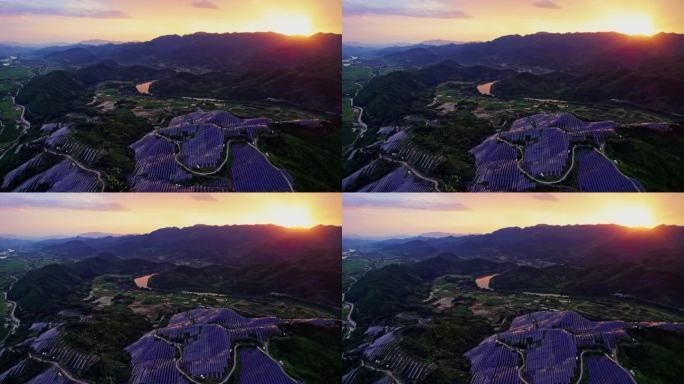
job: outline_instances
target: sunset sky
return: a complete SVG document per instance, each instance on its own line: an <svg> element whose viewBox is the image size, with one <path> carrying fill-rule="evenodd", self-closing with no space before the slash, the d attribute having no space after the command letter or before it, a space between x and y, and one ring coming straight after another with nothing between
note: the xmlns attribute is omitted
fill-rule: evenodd
<svg viewBox="0 0 684 384"><path fill-rule="evenodd" d="M94 39L121 41L145 41L162 35L175 34L187 34L200 31L205 32L272 31L290 34L312 34L318 32L341 33L340 0L102 0L0 0L0 42L42 43L51 42L77 42Z"/></svg>
<svg viewBox="0 0 684 384"><path fill-rule="evenodd" d="M501 194L345 194L343 198L343 230L346 235L354 234L367 236L412 235L430 232L443 232L459 234L487 233L501 228L516 226L524 227L539 224L564 225L571 224L592 224L613 223L633 227L652 227L662 224L684 225L684 197L680 194L624 194L614 193L545 194L506 193Z"/></svg>
<svg viewBox="0 0 684 384"><path fill-rule="evenodd" d="M382 43L414 43L436 39L456 41L487 41L503 35L518 34L529 34L542 31L555 32L615 31L632 34L644 34L649 35L660 32L684 32L684 1L678 0L379 0L375 1L357 0L343 0L343 29L345 42Z"/></svg>
<svg viewBox="0 0 684 384"><path fill-rule="evenodd" d="M305 193L287 194L266 193L216 194L108 194L71 193L67 194L0 194L0 235L42 236L63 235L72 235L90 232L102 232L118 234L146 233L160 228L173 226L182 227L198 224L218 225L237 224L264 224L269 223L292 227L311 227L319 224L341 225L341 199L339 194L309 194Z"/></svg>

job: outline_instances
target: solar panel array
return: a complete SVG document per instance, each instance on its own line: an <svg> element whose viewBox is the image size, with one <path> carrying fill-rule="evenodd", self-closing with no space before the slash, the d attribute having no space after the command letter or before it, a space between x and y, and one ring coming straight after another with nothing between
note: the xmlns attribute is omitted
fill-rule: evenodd
<svg viewBox="0 0 684 384"><path fill-rule="evenodd" d="M27 382L26 384L71 384L75 383L75 382L66 378L56 367L51 367L44 371Z"/></svg>
<svg viewBox="0 0 684 384"><path fill-rule="evenodd" d="M357 191L362 192L435 192L434 184L426 180L419 178L412 173L408 167L401 165L379 179L372 182L364 186Z"/></svg>
<svg viewBox="0 0 684 384"><path fill-rule="evenodd" d="M510 146L499 141L494 137L490 137L469 152L475 156L476 171L474 179L469 188L469 192L491 192L512 191L523 192L534 188L535 184L525 177L525 175L517 168L517 150Z"/></svg>
<svg viewBox="0 0 684 384"><path fill-rule="evenodd" d="M19 185L14 191L17 192L31 192L35 191L56 192L94 192L99 191L101 186L96 176L92 173L83 170L69 160L65 159L50 168L30 178Z"/></svg>
<svg viewBox="0 0 684 384"><path fill-rule="evenodd" d="M604 355L598 356L593 355L586 357L588 384L632 384L636 383L630 375L611 360Z"/></svg>
<svg viewBox="0 0 684 384"><path fill-rule="evenodd" d="M406 162L415 168L422 172L428 173L433 170L444 161L444 158L419 149L412 142L406 130L403 130L396 133L387 139L380 145L380 149L393 157Z"/></svg>
<svg viewBox="0 0 684 384"><path fill-rule="evenodd" d="M174 359L176 355L176 351L173 346L161 340L156 339L152 333L148 333L136 342L130 345L125 349L131 356L131 377L129 381L130 384L146 384L150 383L169 384L190 384L176 368Z"/></svg>
<svg viewBox="0 0 684 384"><path fill-rule="evenodd" d="M33 350L40 355L50 360L59 362L65 369L76 371L85 370L94 364L99 359L93 354L82 353L70 346L66 343L61 335L58 327L54 327L44 332L35 339L30 345Z"/></svg>
<svg viewBox="0 0 684 384"><path fill-rule="evenodd" d="M422 362L411 357L401 350L394 330L377 339L363 350L363 358L369 362L391 371L408 383L416 383L420 382L432 372L435 368L434 364L427 362Z"/></svg>
<svg viewBox="0 0 684 384"><path fill-rule="evenodd" d="M639 192L645 190L638 182L623 175L611 161L595 150L581 150L578 155L579 159L578 178L579 186L581 192Z"/></svg>
<svg viewBox="0 0 684 384"><path fill-rule="evenodd" d="M175 192L224 192L230 190L228 178L217 173L225 163L229 141L235 139L254 141L260 133L271 132L269 125L273 122L266 118L259 118L243 120L225 111L197 112L173 118L167 127L158 130L159 138L152 133L130 146L136 152L136 166L134 175L130 180L133 190L150 192L154 191ZM234 143L230 147L232 162L230 172L233 183L233 190L240 192L283 192L292 190L293 178L285 171L277 168L270 163L268 159L255 148L247 144ZM218 181L199 184L192 181L194 172ZM177 161L175 152L180 148Z"/></svg>
<svg viewBox="0 0 684 384"><path fill-rule="evenodd" d="M193 310L179 313L171 317L167 326L150 333L126 348L130 354L133 367L132 384L160 383L165 384L184 384L188 382L182 373L198 380L210 380L219 381L225 378L233 364L232 359L232 349L234 341L249 338L263 344L270 335L280 332L278 328L279 321L276 317L247 318L229 309L209 308L198 308ZM174 343L182 350L178 362L181 372L176 369L176 349L170 343Z"/></svg>
<svg viewBox="0 0 684 384"><path fill-rule="evenodd" d="M629 338L625 330L636 325L620 321L591 321L573 311L540 311L516 317L507 331L493 335L465 354L471 363L472 383L488 383L519 382L512 375L522 364L515 351L509 348L516 348L525 355L525 366L522 373L525 380L531 384L554 384L573 383L578 368L578 359L580 348L601 347L611 350L615 349L619 340ZM498 382L491 378L501 376Z"/></svg>
<svg viewBox="0 0 684 384"><path fill-rule="evenodd" d="M13 182L17 180L21 177L28 171L39 167L48 163L48 155L44 153L40 153L29 160L13 170L7 173L3 179L2 188L8 188Z"/></svg>
<svg viewBox="0 0 684 384"><path fill-rule="evenodd" d="M255 348L240 348L239 355L241 366L239 377L239 384L297 384L297 382L289 378L274 361Z"/></svg>
<svg viewBox="0 0 684 384"><path fill-rule="evenodd" d="M473 192L496 191L522 191L534 188L535 182L526 178L525 173L529 174L530 178L557 181L566 175L570 169L573 144L580 144L601 147L609 137L616 135L617 124L611 121L595 122L586 122L569 113L555 113L533 115L513 121L510 130L495 134L470 151L475 157L477 169L475 177L469 190ZM584 163L584 170L580 169L580 191L594 191L617 192L628 190L643 189L637 181L623 177L615 168L611 169L600 159L580 153L575 160ZM524 172L519 171L517 162L518 151L514 146L520 147L523 153L520 167Z"/></svg>
<svg viewBox="0 0 684 384"><path fill-rule="evenodd" d="M273 166L263 154L249 144L237 143L231 144L232 161L231 168L231 174L233 182L233 187L236 192L287 192L292 191L291 187L292 179L286 172Z"/></svg>
<svg viewBox="0 0 684 384"><path fill-rule="evenodd" d="M56 152L62 154L69 155L83 164L92 164L102 157L103 151L92 148L78 141L73 134L71 125L66 125L53 133L45 139L45 143L47 147Z"/></svg>

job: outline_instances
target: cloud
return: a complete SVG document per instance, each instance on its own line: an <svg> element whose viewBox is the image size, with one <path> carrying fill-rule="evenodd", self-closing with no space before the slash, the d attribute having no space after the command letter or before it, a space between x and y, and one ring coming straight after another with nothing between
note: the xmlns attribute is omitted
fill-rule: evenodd
<svg viewBox="0 0 684 384"><path fill-rule="evenodd" d="M219 200L211 194L202 193L199 193L197 194L191 194L190 197L192 199L198 201L215 202Z"/></svg>
<svg viewBox="0 0 684 384"><path fill-rule="evenodd" d="M85 5L71 2L67 5L61 6L43 1L36 1L30 5L26 2L8 1L2 1L0 4L0 15L9 16L22 16L27 15L50 16L57 16L81 18L100 18L104 19L125 18L129 17L124 11L103 8L96 3L90 2Z"/></svg>
<svg viewBox="0 0 684 384"><path fill-rule="evenodd" d="M216 4L209 0L196 0L192 2L192 6L198 8L213 9L217 9L219 8Z"/></svg>
<svg viewBox="0 0 684 384"><path fill-rule="evenodd" d="M31 209L38 208L72 210L101 211L126 211L129 209L119 203L113 202L104 195L82 194L36 194L28 195L6 194L0 194L0 210L7 209L23 209L27 208Z"/></svg>
<svg viewBox="0 0 684 384"><path fill-rule="evenodd" d="M465 211L470 209L455 199L452 195L430 194L416 194L396 193L394 194L375 194L371 195L367 194L344 194L344 209L353 208L373 209L392 208L415 210L444 211Z"/></svg>
<svg viewBox="0 0 684 384"><path fill-rule="evenodd" d="M553 195L551 194L546 193L542 193L540 194L535 194L533 195L533 199L537 200L546 201L559 201L559 199Z"/></svg>
<svg viewBox="0 0 684 384"><path fill-rule="evenodd" d="M534 2L533 3L534 6L539 8L554 9L560 9L561 7L552 1L550 0L539 0Z"/></svg>
<svg viewBox="0 0 684 384"><path fill-rule="evenodd" d="M469 18L470 16L464 12L455 8L454 0L418 0L402 1L397 5L395 1L390 4L386 1L380 1L376 2L372 5L368 5L367 1L349 0L344 3L343 10L344 16L364 16L368 15L375 16L399 16L419 18L454 19L458 19Z"/></svg>

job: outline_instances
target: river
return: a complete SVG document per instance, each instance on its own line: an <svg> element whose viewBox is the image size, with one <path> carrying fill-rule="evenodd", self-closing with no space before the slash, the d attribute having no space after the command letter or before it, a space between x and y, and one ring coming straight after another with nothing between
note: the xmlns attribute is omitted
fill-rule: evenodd
<svg viewBox="0 0 684 384"><path fill-rule="evenodd" d="M478 278L475 281L478 288L487 290L491 290L490 286L490 282L492 278L498 275L499 274L491 274L493 275L489 275Z"/></svg>
<svg viewBox="0 0 684 384"><path fill-rule="evenodd" d="M138 288L149 289L148 282L149 284L149 279L156 274L152 274L143 276L134 279L135 284Z"/></svg>
<svg viewBox="0 0 684 384"><path fill-rule="evenodd" d="M149 91L151 84L157 81L158 80L156 80L136 85L136 88L139 93L143 94L147 94L151 93Z"/></svg>
<svg viewBox="0 0 684 384"><path fill-rule="evenodd" d="M491 82L478 85L477 88L477 89L480 94L487 95L492 95L491 93L491 89L493 85L494 84L498 82L499 81L495 81Z"/></svg>

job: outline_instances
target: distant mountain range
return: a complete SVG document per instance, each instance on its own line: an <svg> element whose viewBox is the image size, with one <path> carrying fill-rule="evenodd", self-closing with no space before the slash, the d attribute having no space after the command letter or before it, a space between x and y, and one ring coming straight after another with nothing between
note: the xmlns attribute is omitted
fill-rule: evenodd
<svg viewBox="0 0 684 384"><path fill-rule="evenodd" d="M97 63L104 60L112 60L125 65L141 65L171 68L194 68L215 71L230 71L236 73L269 69L295 68L319 62L332 61L340 62L341 35L320 33L309 37L290 36L269 32L258 33L196 33L182 36L176 35L162 36L149 41L98 45L83 45L58 49L52 47L37 51L34 54L68 65L84 66Z"/></svg>
<svg viewBox="0 0 684 384"><path fill-rule="evenodd" d="M513 291L551 293L593 297L626 296L649 302L674 308L684 308L684 258L681 253L684 242L684 227L662 225L652 229L637 229L611 225L585 225L559 226L540 225L527 228L505 228L488 234L434 239L418 238L375 242L374 248L384 253L404 257L407 262L371 271L358 281L348 293L348 297L359 304L359 319L371 321L410 309L411 301L422 300L429 290L429 284L435 277L452 273L479 276L496 273L490 284L495 289Z"/></svg>
<svg viewBox="0 0 684 384"><path fill-rule="evenodd" d="M511 68L532 68L586 72L606 69L637 68L656 58L679 56L684 52L684 35L672 33L661 33L651 37L632 36L613 32L579 33L549 33L542 32L529 35L508 35L486 42L458 44L449 44L437 46L413 46L383 54L388 58L411 64L423 66L445 60L454 60L464 65L482 65Z"/></svg>
<svg viewBox="0 0 684 384"><path fill-rule="evenodd" d="M339 277L341 272L340 256L341 227L320 225L310 229L293 229L272 225L237 225L219 226L197 225L184 228L163 228L147 234L99 237L99 233L86 234L97 238L81 237L22 243L21 254L30 257L34 252L60 258L62 262L29 271L14 286L8 296L20 303L19 308L23 316L38 319L49 316L59 309L79 308L95 277L107 274L120 274L138 276L155 273L149 283L151 287L170 291L185 290L231 294L236 296L249 295L263 296L277 294L331 307L339 307L341 284Z"/></svg>
<svg viewBox="0 0 684 384"><path fill-rule="evenodd" d="M562 226L540 225L524 228L514 227L501 229L488 234L438 238L437 239L417 238L379 241L372 246L407 258L425 259L445 253L449 253L461 258L479 258L491 260L517 262L541 262L582 266L619 262L638 262L651 260L655 258L668 258L675 257L684 244L684 227L663 225L650 229L632 228L608 224L603 225L578 225Z"/></svg>
<svg viewBox="0 0 684 384"><path fill-rule="evenodd" d="M392 47L374 51L374 55L420 69L394 72L373 78L354 100L366 108L368 121L376 124L389 123L409 113L412 109L423 106L426 99L432 95L431 88L440 82L454 80L475 82L485 80L498 81L492 88L492 94L501 96L558 99L591 103L615 101L624 101L654 110L684 114L684 35L662 33L649 38L624 35L616 33L576 33L562 34L539 33L525 36L505 36L485 43L450 44L439 46ZM441 65L442 71L431 79L427 74L440 71ZM468 72L464 68L480 69ZM491 69L483 73L482 67ZM493 72L495 68L505 72Z"/></svg>
<svg viewBox="0 0 684 384"><path fill-rule="evenodd" d="M271 225L240 225L218 226L197 225L184 228L163 228L147 234L89 239L78 238L36 243L32 246L49 254L69 260L77 260L95 256L101 253L108 253L124 259L135 258L158 262L205 265L212 264L248 265L259 263L289 262L305 260L320 262L333 259L339 264L341 228L332 226L319 226L309 229L294 229Z"/></svg>

